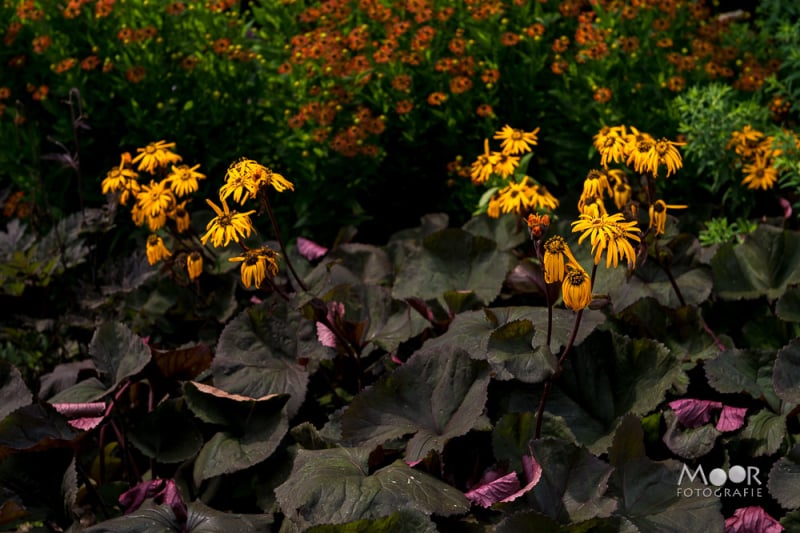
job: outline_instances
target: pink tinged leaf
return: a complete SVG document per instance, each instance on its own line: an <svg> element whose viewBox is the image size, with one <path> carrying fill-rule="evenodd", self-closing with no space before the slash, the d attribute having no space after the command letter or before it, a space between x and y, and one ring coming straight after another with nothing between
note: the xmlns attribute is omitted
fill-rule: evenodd
<svg viewBox="0 0 800 533"><path fill-rule="evenodd" d="M155 503L160 504L166 504L170 506L177 519L180 523L185 524L187 517L187 508L174 481L170 479L156 479L142 482L120 495L119 502L125 510L126 515L138 509L147 499L152 498Z"/></svg>
<svg viewBox="0 0 800 533"><path fill-rule="evenodd" d="M734 431L740 428L744 425L745 416L748 408L740 408L728 406L723 406L723 408L716 426L717 431Z"/></svg>
<svg viewBox="0 0 800 533"><path fill-rule="evenodd" d="M516 472L511 473L478 486L465 494L466 498L471 502L476 505L487 508L500 501L504 501L519 491L520 483Z"/></svg>
<svg viewBox="0 0 800 533"><path fill-rule="evenodd" d="M722 408L722 403L714 401L690 399L681 399L669 403L669 407L674 410L679 422L684 426L688 428L695 428L707 423L709 420L713 410Z"/></svg>
<svg viewBox="0 0 800 533"><path fill-rule="evenodd" d="M792 215L792 205L790 201L785 198L779 197L779 202L783 210L784 218L788 220Z"/></svg>
<svg viewBox="0 0 800 533"><path fill-rule="evenodd" d="M542 474L542 469L533 456L523 456L522 458L523 468L527 482L527 484L516 492L500 501L505 503L510 502L515 500L529 491L540 481Z"/></svg>
<svg viewBox="0 0 800 533"><path fill-rule="evenodd" d="M57 403L52 406L60 413L69 419L68 422L71 426L81 430L87 431L92 429L101 423L104 418L106 407L105 403L101 402L93 402L89 403Z"/></svg>
<svg viewBox="0 0 800 533"><path fill-rule="evenodd" d="M316 322L317 337L320 343L324 346L331 348L336 348L336 337L334 333L326 326L320 322Z"/></svg>
<svg viewBox="0 0 800 533"><path fill-rule="evenodd" d="M302 237L298 237L297 242L298 251L303 257L310 261L313 261L322 257L328 253L328 248L322 246L312 241Z"/></svg>
<svg viewBox="0 0 800 533"><path fill-rule="evenodd" d="M398 365L402 365L405 363L397 356L396 352L392 352L390 357L392 362Z"/></svg>
<svg viewBox="0 0 800 533"><path fill-rule="evenodd" d="M250 302L255 305L261 304L263 301L264 300L256 296L252 296L250 299Z"/></svg>
<svg viewBox="0 0 800 533"><path fill-rule="evenodd" d="M784 529L779 522L765 512L763 508L759 506L751 506L737 509L732 516L725 520L725 533L778 533L784 531Z"/></svg>

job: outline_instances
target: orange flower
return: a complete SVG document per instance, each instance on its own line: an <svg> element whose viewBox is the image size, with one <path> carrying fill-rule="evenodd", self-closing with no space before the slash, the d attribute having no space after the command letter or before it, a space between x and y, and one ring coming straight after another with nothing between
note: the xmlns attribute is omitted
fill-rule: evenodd
<svg viewBox="0 0 800 533"><path fill-rule="evenodd" d="M511 32L504 32L501 36L500 43L505 46L514 46L519 43L520 38L518 34Z"/></svg>
<svg viewBox="0 0 800 533"><path fill-rule="evenodd" d="M598 88L594 91L593 98L597 103L603 104L609 102L612 96L612 93L610 89L605 87L600 87L602 88Z"/></svg>
<svg viewBox="0 0 800 533"><path fill-rule="evenodd" d="M440 92L434 92L428 95L427 101L429 105L434 106L439 106L443 104L447 99L447 94Z"/></svg>

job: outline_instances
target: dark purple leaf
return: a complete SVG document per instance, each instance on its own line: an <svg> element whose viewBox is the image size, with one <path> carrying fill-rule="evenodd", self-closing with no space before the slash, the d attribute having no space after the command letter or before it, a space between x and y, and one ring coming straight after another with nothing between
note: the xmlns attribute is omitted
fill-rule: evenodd
<svg viewBox="0 0 800 533"><path fill-rule="evenodd" d="M297 242L297 247L300 254L309 261L313 261L322 257L328 253L328 248L322 246L308 239L302 237L298 237Z"/></svg>
<svg viewBox="0 0 800 533"><path fill-rule="evenodd" d="M763 508L759 506L751 506L737 509L732 516L725 520L725 533L778 533L784 531L784 529L779 522L765 512Z"/></svg>
<svg viewBox="0 0 800 533"><path fill-rule="evenodd" d="M723 406L723 408L716 426L717 431L735 431L743 426L747 409L728 406Z"/></svg>
<svg viewBox="0 0 800 533"><path fill-rule="evenodd" d="M708 423L713 410L722 408L722 403L714 401L691 399L681 399L669 403L669 407L674 410L680 423L684 426L690 428L695 428Z"/></svg>

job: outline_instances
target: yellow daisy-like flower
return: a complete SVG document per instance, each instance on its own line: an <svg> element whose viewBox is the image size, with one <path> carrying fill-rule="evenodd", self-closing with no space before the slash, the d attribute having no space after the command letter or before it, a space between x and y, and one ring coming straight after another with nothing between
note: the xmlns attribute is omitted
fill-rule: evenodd
<svg viewBox="0 0 800 533"><path fill-rule="evenodd" d="M538 127L534 130L530 132L526 132L520 129L512 128L506 124L501 130L495 133L494 139L502 139L501 147L503 154L515 155L531 151L531 147L538 145L538 140L537 135L540 129Z"/></svg>
<svg viewBox="0 0 800 533"><path fill-rule="evenodd" d="M129 198L139 192L140 186L137 180L139 176L137 173L128 167L130 160L130 154L126 152L121 157L121 161L119 165L108 172L101 184L101 189L103 194L120 192L119 203L125 206Z"/></svg>
<svg viewBox="0 0 800 533"><path fill-rule="evenodd" d="M659 199L650 206L649 211L649 227L656 229L656 235L661 235L665 233L665 229L668 211L668 209L680 209L687 208L687 205L667 205L664 201Z"/></svg>
<svg viewBox="0 0 800 533"><path fill-rule="evenodd" d="M242 263L241 270L241 275L242 283L248 288L252 286L260 287L267 275L274 277L278 272L278 266L277 262L279 254L267 246L263 246L259 248L248 250L241 256L230 258L229 261Z"/></svg>
<svg viewBox="0 0 800 533"><path fill-rule="evenodd" d="M513 175L515 170L518 166L520 161L519 157L510 155L505 153L501 153L497 155L497 159L494 166L494 172L504 178L508 178Z"/></svg>
<svg viewBox="0 0 800 533"><path fill-rule="evenodd" d="M481 184L486 182L492 174L499 154L495 152L490 152L489 147L489 141L487 137L484 143L484 153L478 156L478 158L471 164L470 171L471 180L475 184Z"/></svg>
<svg viewBox="0 0 800 533"><path fill-rule="evenodd" d="M654 177L657 176L659 166L666 166L667 170L666 177L668 177L682 167L682 159L680 154L676 147L685 145L685 143L681 143L670 141L665 138L662 138L652 144L647 156L646 168L652 173Z"/></svg>
<svg viewBox="0 0 800 533"><path fill-rule="evenodd" d="M622 210L625 205L629 202L632 196L632 190L631 186L627 183L623 182L618 182L613 188L613 198L615 205L618 209Z"/></svg>
<svg viewBox="0 0 800 533"><path fill-rule="evenodd" d="M583 190L582 195L588 197L604 197L605 193L608 192L609 196L613 193L609 181L608 176L605 172L595 169L589 171L583 185Z"/></svg>
<svg viewBox="0 0 800 533"><path fill-rule="evenodd" d="M522 214L527 211L530 205L527 193L529 188L524 179L521 183L511 182L505 187L501 189L495 194L493 198L496 202L497 207L501 213L509 213L513 212L518 214Z"/></svg>
<svg viewBox="0 0 800 533"><path fill-rule="evenodd" d="M586 271L581 268L569 268L562 282L562 296L565 305L574 311L578 311L587 307L592 302L592 293L591 280Z"/></svg>
<svg viewBox="0 0 800 533"><path fill-rule="evenodd" d="M169 215L175 222L177 231L181 233L185 232L190 227L191 223L190 215L186 207L188 201L186 200L175 206L175 209L170 212Z"/></svg>
<svg viewBox="0 0 800 533"><path fill-rule="evenodd" d="M635 150L637 146L640 142L654 143L655 139L648 133L639 131L636 127L630 126L630 132L627 132L622 135L626 140L625 155L627 159L631 152Z"/></svg>
<svg viewBox="0 0 800 533"><path fill-rule="evenodd" d="M640 241L639 230L635 221L626 221L621 213L616 213L611 215L602 215L597 217L581 214L579 220L572 222L573 232L583 232L578 240L579 244L588 237L592 246L592 252L594 256L594 264L599 264L604 251L607 252L606 267L618 266L619 259L626 259L631 268L635 263L636 253L628 239Z"/></svg>
<svg viewBox="0 0 800 533"><path fill-rule="evenodd" d="M220 198L225 199L231 196L241 204L251 198L255 198L259 189L263 187L270 186L280 193L286 190L294 190L294 184L281 175L250 159L243 158L229 166L225 178L225 184L220 190Z"/></svg>
<svg viewBox="0 0 800 533"><path fill-rule="evenodd" d="M238 242L240 239L249 237L254 228L250 219L249 215L256 212L253 210L243 213L239 213L235 211L231 211L224 199L221 201L223 208L222 210L210 200L206 199L207 204L216 212L217 216L207 223L206 232L202 237L201 241L204 246L210 238L214 247L227 246L231 241Z"/></svg>
<svg viewBox="0 0 800 533"><path fill-rule="evenodd" d="M189 278L193 281L197 279L202 274L203 270L203 258L200 252L195 250L190 253L186 258L187 266L187 271Z"/></svg>
<svg viewBox="0 0 800 533"><path fill-rule="evenodd" d="M636 172L642 174L651 170L648 166L650 158L650 152L656 143L654 141L646 140L639 141L629 150L626 162L628 166L633 168Z"/></svg>
<svg viewBox="0 0 800 533"><path fill-rule="evenodd" d="M171 256L171 252L165 246L161 237L155 234L151 234L148 238L146 244L146 253L148 261L151 266L160 261Z"/></svg>
<svg viewBox="0 0 800 533"><path fill-rule="evenodd" d="M731 134L731 138L726 147L728 149L734 148L736 154L745 159L750 159L754 157L756 151L761 144L764 138L764 134L748 125L745 125L741 131L735 131Z"/></svg>
<svg viewBox="0 0 800 533"><path fill-rule="evenodd" d="M167 176L166 180L173 192L179 197L181 197L197 191L199 188L199 184L198 180L205 179L205 175L196 171L201 166L198 164L191 167L187 165L172 166L172 172Z"/></svg>
<svg viewBox="0 0 800 533"><path fill-rule="evenodd" d="M150 230L152 231L156 231L160 229L166 225L167 219L167 212L161 211L154 215L149 213L145 213L145 219Z"/></svg>
<svg viewBox="0 0 800 533"><path fill-rule="evenodd" d="M603 198L599 196L588 196L590 197L580 196L578 203L578 210L580 214L593 217L598 217L607 214Z"/></svg>
<svg viewBox="0 0 800 533"><path fill-rule="evenodd" d="M746 174L741 183L751 189L760 189L767 190L772 188L777 181L778 177L777 169L768 164L768 161L763 157L757 157L753 163L744 165L742 170Z"/></svg>
<svg viewBox="0 0 800 533"><path fill-rule="evenodd" d="M525 176L523 182L526 186L526 195L527 195L530 208L536 210L544 210L553 211L559 206L559 201L549 192L545 186L537 183L527 176Z"/></svg>
<svg viewBox="0 0 800 533"><path fill-rule="evenodd" d="M548 239L544 244L544 258L543 256L544 279L546 283L554 283L562 281L566 273L566 265L569 263L577 263L569 247L564 239L557 235Z"/></svg>
<svg viewBox="0 0 800 533"><path fill-rule="evenodd" d="M171 164L180 162L182 157L169 150L175 146L175 143L168 143L162 140L149 144L143 148L137 148L138 155L130 162L135 163L139 163L137 170L147 172L153 174L160 168L165 168Z"/></svg>
<svg viewBox="0 0 800 533"><path fill-rule="evenodd" d="M149 185L143 185L140 190L136 195L136 199L137 203L146 216L156 217L170 210L175 204L176 200L173 192L169 189L164 181L156 182L151 180Z"/></svg>
<svg viewBox="0 0 800 533"><path fill-rule="evenodd" d="M624 136L624 127L622 134L608 134L601 137L595 137L595 146L601 156L601 166L607 170L610 163L617 163L625 160L626 152L627 142Z"/></svg>

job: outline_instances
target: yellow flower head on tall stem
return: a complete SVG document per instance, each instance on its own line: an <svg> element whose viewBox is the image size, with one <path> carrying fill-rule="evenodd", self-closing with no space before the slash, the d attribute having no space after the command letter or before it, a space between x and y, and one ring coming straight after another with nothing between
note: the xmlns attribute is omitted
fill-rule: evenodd
<svg viewBox="0 0 800 533"><path fill-rule="evenodd" d="M251 159L243 158L229 166L225 178L225 183L220 190L220 197L225 199L232 195L234 199L241 204L248 200L257 196L259 190L263 187L271 186L277 191L294 190L294 184L281 175Z"/></svg>
<svg viewBox="0 0 800 533"><path fill-rule="evenodd" d="M624 126L612 127L604 126L593 138L593 144L601 156L601 165L604 169L608 169L608 165L612 162L617 163L625 160L627 141L625 137L626 133Z"/></svg>
<svg viewBox="0 0 800 533"><path fill-rule="evenodd" d="M263 246L259 248L247 250L240 256L230 258L229 261L234 262L241 262L241 275L242 283L248 288L252 286L259 287L267 277L273 278L278 272L278 266L277 261L279 257L278 253L267 246Z"/></svg>
<svg viewBox="0 0 800 533"><path fill-rule="evenodd" d="M496 192L493 198L496 202L497 209L502 213L514 213L522 215L528 210L530 206L529 199L527 195L528 188L524 179L521 183L511 182L505 187Z"/></svg>
<svg viewBox="0 0 800 533"><path fill-rule="evenodd" d="M687 205L669 205L660 199L654 202L649 208L649 228L655 228L656 235L661 235L665 233L665 229L668 211L668 209L680 209L687 208Z"/></svg>
<svg viewBox="0 0 800 533"><path fill-rule="evenodd" d="M214 247L226 246L232 241L239 242L241 238L245 238L249 237L254 228L250 219L249 215L256 212L253 210L243 213L239 213L235 211L231 211L224 199L221 201L223 208L221 209L210 200L206 199L207 204L216 212L217 216L207 223L206 233L202 236L201 241L204 246L210 238Z"/></svg>
<svg viewBox="0 0 800 533"><path fill-rule="evenodd" d="M171 252L165 246L161 237L155 234L151 234L148 238L146 244L146 253L150 266L162 260L171 256Z"/></svg>
<svg viewBox="0 0 800 533"><path fill-rule="evenodd" d="M758 157L751 163L744 165L742 169L745 174L742 184L747 186L750 190L759 189L767 190L772 188L777 181L778 177L777 169L770 165L765 157Z"/></svg>
<svg viewBox="0 0 800 533"><path fill-rule="evenodd" d="M515 169L519 166L520 158L517 156L510 155L505 153L497 154L493 172L505 179L511 177L514 173Z"/></svg>
<svg viewBox="0 0 800 533"><path fill-rule="evenodd" d="M620 181L613 188L613 198L615 205L617 209L622 210L625 205L629 202L632 196L632 188L628 183Z"/></svg>
<svg viewBox="0 0 800 533"><path fill-rule="evenodd" d="M679 143L667 140L666 138L661 138L653 143L647 154L647 160L645 164L646 169L651 172L654 177L657 176L659 167L663 165L667 168L666 177L668 177L682 167L682 159L677 147L685 145L685 143Z"/></svg>
<svg viewBox="0 0 800 533"><path fill-rule="evenodd" d="M559 203L558 199L551 194L544 185L538 184L527 176L524 177L523 183L526 187L526 194L529 199L529 205L531 209L553 211L558 207Z"/></svg>
<svg viewBox="0 0 800 533"><path fill-rule="evenodd" d="M484 153L478 156L478 158L471 164L470 171L471 180L475 184L481 184L486 182L492 174L499 154L495 152L490 152L489 147L489 141L488 138L484 140Z"/></svg>
<svg viewBox="0 0 800 533"><path fill-rule="evenodd" d="M603 253L606 252L606 267L617 266L620 259L626 259L631 268L635 263L636 253L628 239L640 241L639 232L636 222L626 221L621 213L617 213L610 215L602 215L597 217L581 214L579 220L572 222L573 232L583 232L578 240L579 244L589 237L593 252L595 265L599 264Z"/></svg>
<svg viewBox="0 0 800 533"><path fill-rule="evenodd" d="M580 214L595 217L599 217L608 213L605 206L603 198L599 196L580 196L578 203L578 210Z"/></svg>
<svg viewBox="0 0 800 533"><path fill-rule="evenodd" d="M591 280L584 269L576 265L570 265L562 281L562 296L565 306L575 311L579 311L589 306L592 300L592 293Z"/></svg>
<svg viewBox="0 0 800 533"><path fill-rule="evenodd" d="M655 144L654 140L639 140L629 151L626 162L628 166L634 169L637 173L642 174L646 173L650 171L649 164L650 153Z"/></svg>
<svg viewBox="0 0 800 533"><path fill-rule="evenodd" d="M147 172L153 174L160 168L165 168L169 165L180 162L182 158L170 150L175 147L175 143L167 143L162 140L149 144L143 148L137 148L138 155L132 159L132 163L139 163L137 170Z"/></svg>
<svg viewBox="0 0 800 533"><path fill-rule="evenodd" d="M149 185L142 185L136 196L136 200L137 204L146 216L153 217L158 217L171 209L175 205L176 201L174 194L166 185L164 180L157 182L151 180Z"/></svg>
<svg viewBox="0 0 800 533"><path fill-rule="evenodd" d="M187 271L189 278L193 281L200 277L202 273L203 269L203 256L199 251L195 250L186 256L187 267Z"/></svg>
<svg viewBox="0 0 800 533"><path fill-rule="evenodd" d="M607 192L610 197L612 192L607 173L600 170L594 169L589 171L584 181L582 195L588 197L598 197L603 198Z"/></svg>
<svg viewBox="0 0 800 533"><path fill-rule="evenodd" d="M735 131L731 134L731 138L726 147L728 149L734 148L736 154L745 159L750 159L754 157L756 151L760 145L764 138L764 134L758 130L749 125L745 125L741 131Z"/></svg>
<svg viewBox="0 0 800 533"><path fill-rule="evenodd" d="M538 127L534 130L530 132L526 132L520 129L512 128L508 125L506 125L494 134L494 139L502 139L501 146L503 154L516 155L531 151L531 147L538 145L538 140L537 135L540 129Z"/></svg>
<svg viewBox="0 0 800 533"><path fill-rule="evenodd" d="M107 173L101 184L101 189L103 194L120 192L119 200L120 204L125 205L130 197L137 194L140 190L140 186L138 182L138 174L133 170L127 167L130 163L130 154L126 152L122 155L120 164Z"/></svg>
<svg viewBox="0 0 800 533"><path fill-rule="evenodd" d="M189 200L185 200L179 204L177 204L173 210L169 212L169 217L175 221L177 232L182 233L189 229L191 222L190 215L186 207Z"/></svg>
<svg viewBox="0 0 800 533"><path fill-rule="evenodd" d="M566 272L566 265L569 263L577 263L569 247L566 242L562 237L555 235L544 242L544 255L543 259L544 279L546 283L554 283L562 281Z"/></svg>
<svg viewBox="0 0 800 533"><path fill-rule="evenodd" d="M197 191L199 188L199 181L207 177L203 174L196 171L201 166L198 164L191 167L187 165L171 166L172 172L167 176L166 180L170 187L177 197L181 197Z"/></svg>

